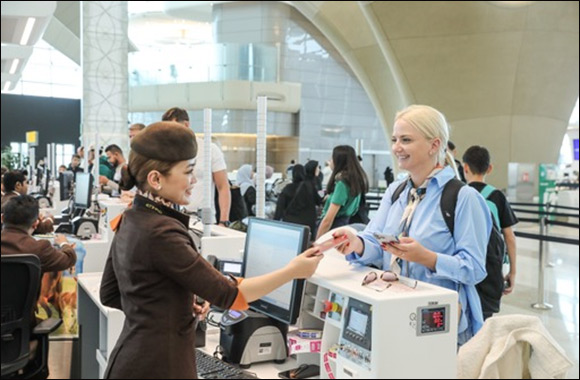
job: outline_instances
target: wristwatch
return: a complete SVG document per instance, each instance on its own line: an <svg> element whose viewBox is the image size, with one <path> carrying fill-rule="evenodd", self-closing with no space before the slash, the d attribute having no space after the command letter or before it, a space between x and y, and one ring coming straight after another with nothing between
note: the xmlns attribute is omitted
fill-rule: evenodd
<svg viewBox="0 0 580 380"><path fill-rule="evenodd" d="M221 221L217 224L221 224L225 226L225 227L229 227L231 224L231 222L229 221Z"/></svg>

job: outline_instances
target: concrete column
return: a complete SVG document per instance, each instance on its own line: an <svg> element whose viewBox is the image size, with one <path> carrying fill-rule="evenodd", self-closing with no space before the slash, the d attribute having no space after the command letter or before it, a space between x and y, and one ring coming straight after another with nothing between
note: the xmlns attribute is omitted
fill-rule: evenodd
<svg viewBox="0 0 580 380"><path fill-rule="evenodd" d="M128 13L126 1L81 1L82 23L82 53L83 85L81 140L93 141L98 131L101 146L106 146L113 143L119 145L127 155L129 146L128 129Z"/></svg>

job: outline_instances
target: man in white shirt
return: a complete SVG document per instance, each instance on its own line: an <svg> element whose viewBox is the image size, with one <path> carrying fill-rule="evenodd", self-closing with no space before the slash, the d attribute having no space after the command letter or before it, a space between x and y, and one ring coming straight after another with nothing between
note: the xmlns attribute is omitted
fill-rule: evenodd
<svg viewBox="0 0 580 380"><path fill-rule="evenodd" d="M99 183L104 186L107 186L113 190L117 193L119 193L119 184L121 180L122 175L121 173L122 169L126 164L126 159L125 159L122 151L119 146L113 144L106 147L105 151L108 160L111 165L115 168L115 172L113 180L109 180L106 176L100 176Z"/></svg>
<svg viewBox="0 0 580 380"><path fill-rule="evenodd" d="M214 184L218 191L220 212L219 225L229 226L229 216L231 201L230 188L227 176L227 168L223 153L215 143L211 143L211 164L212 178L208 179ZM204 161L204 144L203 139L196 137L198 150L196 160L195 175L197 183L193 190L189 205L185 208L189 212L198 212L203 206L204 202L203 195L204 183L208 180L203 173ZM174 107L165 112L162 117L162 121L175 121L190 129L189 117L186 110L180 108ZM215 223L215 203L212 195L211 203L212 207L212 222Z"/></svg>

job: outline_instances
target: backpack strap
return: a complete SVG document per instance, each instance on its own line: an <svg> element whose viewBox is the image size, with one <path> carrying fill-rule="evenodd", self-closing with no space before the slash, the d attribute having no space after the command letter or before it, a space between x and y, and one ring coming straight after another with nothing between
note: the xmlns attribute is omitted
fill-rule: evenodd
<svg viewBox="0 0 580 380"><path fill-rule="evenodd" d="M491 194L497 189L491 185L487 184L486 185L481 191L480 194L486 199L488 199Z"/></svg>
<svg viewBox="0 0 580 380"><path fill-rule="evenodd" d="M407 184L408 180L405 180L396 188L392 195L391 202L392 204L396 202L394 201L397 201L401 194L404 190Z"/></svg>
<svg viewBox="0 0 580 380"><path fill-rule="evenodd" d="M481 191L480 193L486 201L487 205L491 212L496 226L501 232L501 227L499 217L499 212L496 204L488 198L497 190L497 189L491 185L486 185Z"/></svg>
<svg viewBox="0 0 580 380"><path fill-rule="evenodd" d="M461 181L456 178L453 178L446 183L443 189L440 201L440 207L443 218L452 236L454 235L454 230L455 212L458 196L459 191L465 184Z"/></svg>

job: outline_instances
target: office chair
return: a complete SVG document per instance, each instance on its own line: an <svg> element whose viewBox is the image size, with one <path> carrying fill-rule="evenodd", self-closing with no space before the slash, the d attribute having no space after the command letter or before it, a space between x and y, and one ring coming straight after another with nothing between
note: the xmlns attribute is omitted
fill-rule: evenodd
<svg viewBox="0 0 580 380"><path fill-rule="evenodd" d="M41 270L39 257L31 254L1 256L1 378L48 378L48 335L59 327L63 320L58 319L48 319L35 326L34 311L39 294ZM36 349L31 352L31 341L37 341Z"/></svg>

